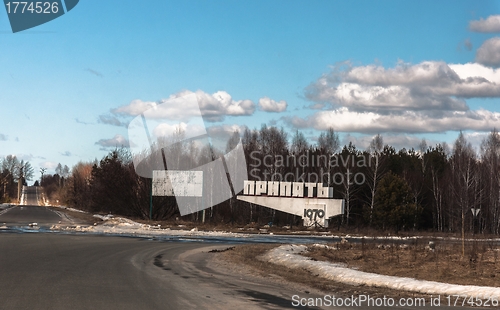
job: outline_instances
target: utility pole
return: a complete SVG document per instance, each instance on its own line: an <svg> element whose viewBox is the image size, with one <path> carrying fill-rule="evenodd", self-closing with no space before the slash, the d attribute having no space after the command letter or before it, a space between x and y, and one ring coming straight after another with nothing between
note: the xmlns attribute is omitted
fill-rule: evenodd
<svg viewBox="0 0 500 310"><path fill-rule="evenodd" d="M41 177L40 182L40 186L42 186L43 178L44 173L46 172L47 168L40 168Z"/></svg>
<svg viewBox="0 0 500 310"><path fill-rule="evenodd" d="M149 219L152 220L153 204L153 178L151 178L151 183L149 204L150 208L149 215Z"/></svg>
<svg viewBox="0 0 500 310"><path fill-rule="evenodd" d="M19 166L20 171L19 169L18 187L18 204L20 204L21 200L20 202L21 195L21 191L23 180L24 175L23 174L23 166Z"/></svg>

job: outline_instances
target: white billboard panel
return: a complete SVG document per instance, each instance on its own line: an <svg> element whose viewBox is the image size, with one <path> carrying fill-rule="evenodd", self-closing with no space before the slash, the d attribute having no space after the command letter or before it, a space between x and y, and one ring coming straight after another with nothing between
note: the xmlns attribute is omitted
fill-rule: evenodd
<svg viewBox="0 0 500 310"><path fill-rule="evenodd" d="M203 171L196 171L154 170L153 173L153 187L152 191L154 196L166 196L189 197L201 197L203 192Z"/></svg>

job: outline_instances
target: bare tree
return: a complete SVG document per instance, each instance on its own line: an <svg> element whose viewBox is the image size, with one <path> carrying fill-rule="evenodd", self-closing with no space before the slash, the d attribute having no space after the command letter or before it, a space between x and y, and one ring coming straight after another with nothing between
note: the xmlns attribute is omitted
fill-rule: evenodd
<svg viewBox="0 0 500 310"><path fill-rule="evenodd" d="M308 156L309 145L303 133L297 130L292 140L291 151L295 158L297 162L298 167L296 167L297 171L296 175L302 177L304 173L308 170L307 163L306 161ZM294 181L299 181L298 179Z"/></svg>
<svg viewBox="0 0 500 310"><path fill-rule="evenodd" d="M16 176L18 175L17 170L19 166L19 162L16 156L12 155L8 155L3 159L2 164L2 169L3 171L7 171L12 175L14 176L15 180L17 180Z"/></svg>
<svg viewBox="0 0 500 310"><path fill-rule="evenodd" d="M436 147L427 150L424 157L428 164L431 181L430 186L435 210L434 221L438 231L443 231L445 223L444 204L445 185L444 178L445 172L447 165L447 156L443 145L438 144Z"/></svg>
<svg viewBox="0 0 500 310"><path fill-rule="evenodd" d="M56 174L59 174L57 175L62 176L63 171L63 167L62 167L61 163L58 163L57 167L55 169Z"/></svg>
<svg viewBox="0 0 500 310"><path fill-rule="evenodd" d="M329 127L327 131L320 134L318 140L318 147L320 150L321 154L324 154L331 155L337 152L340 147L340 142L338 134L336 133L332 127Z"/></svg>
<svg viewBox="0 0 500 310"><path fill-rule="evenodd" d="M478 202L477 191L477 184L479 175L476 165L476 155L470 143L466 139L464 134L460 132L459 136L454 144L453 154L451 160L451 168L453 176L453 193L455 197L455 202L458 207L459 214L461 221L462 245L462 256L465 256L465 218L467 210L476 206Z"/></svg>
<svg viewBox="0 0 500 310"><path fill-rule="evenodd" d="M370 162L368 172L368 186L370 190L369 205L370 207L369 222L371 226L373 219L373 215L375 203L375 197L377 189L377 185L382 177L380 162L381 156L381 152L384 145L382 136L378 133L372 140L369 147L370 158Z"/></svg>
<svg viewBox="0 0 500 310"><path fill-rule="evenodd" d="M356 174L359 168L355 163L354 158L361 155L360 153L352 143L351 141L348 146L344 146L342 150L338 155L342 164L338 167L340 174L335 173L334 176L336 179L332 181L336 186L334 187L340 188L340 193L345 201L345 212L344 216L346 220L346 225L349 226L351 212L356 195L360 188L355 179Z"/></svg>
<svg viewBox="0 0 500 310"><path fill-rule="evenodd" d="M62 170L62 177L66 178L70 175L70 171L68 166L66 165L65 164Z"/></svg>
<svg viewBox="0 0 500 310"><path fill-rule="evenodd" d="M491 233L499 234L500 226L500 135L495 128L482 142L481 147L481 158L485 169L483 169L485 175L487 210L483 211L489 212L487 214L491 216L489 225Z"/></svg>
<svg viewBox="0 0 500 310"><path fill-rule="evenodd" d="M260 152L263 159L261 172L264 180L267 180L269 175L269 180L280 181L284 170L283 159L288 155L288 149L287 134L283 129L279 130L275 127L262 126L260 133L259 141L261 147Z"/></svg>

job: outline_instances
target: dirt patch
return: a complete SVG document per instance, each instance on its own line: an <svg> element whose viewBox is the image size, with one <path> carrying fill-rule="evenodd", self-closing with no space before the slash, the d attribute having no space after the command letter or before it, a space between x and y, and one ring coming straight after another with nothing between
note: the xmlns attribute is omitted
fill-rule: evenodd
<svg viewBox="0 0 500 310"><path fill-rule="evenodd" d="M82 212L72 211L68 209L59 207L47 207L52 210L65 213L65 214L75 222L79 224L93 225L95 223L100 223L103 221L102 220L93 216L93 214L87 213Z"/></svg>
<svg viewBox="0 0 500 310"><path fill-rule="evenodd" d="M339 296L356 296L362 294L368 295L374 298L390 297L394 298L409 297L422 297L427 296L422 294L392 290L384 288L379 288L364 286L354 286L336 282L319 277L318 275L302 269L292 269L284 266L262 261L257 258L267 251L279 245L259 244L253 244L251 245L245 245L237 246L232 250L219 253L215 253L217 261L231 265L235 273L241 274L244 270L253 276L258 276L270 279L274 279L284 285L286 282L304 285L328 294L335 294ZM240 268L244 266L249 268Z"/></svg>
<svg viewBox="0 0 500 310"><path fill-rule="evenodd" d="M359 244L341 243L331 244L326 247L322 246L310 246L307 253L302 254L316 260L343 263L348 267L363 271L392 276L404 277L463 285L500 286L500 248L492 242L484 241L467 242L465 249L465 253L463 257L461 242L439 241L424 242L416 239L412 244L400 244L387 242L383 243L363 243Z"/></svg>
<svg viewBox="0 0 500 310"><path fill-rule="evenodd" d="M225 223L208 222L204 223L193 221L188 221L180 219L178 220L173 219L169 220L160 221L137 218L130 218L133 220L140 223L155 226L159 225L163 228L169 228L172 230L189 230L195 228L201 231L219 231L236 233L255 234L305 235L331 235L332 233L328 230L319 228L311 229L300 226L281 226L253 223L247 224Z"/></svg>

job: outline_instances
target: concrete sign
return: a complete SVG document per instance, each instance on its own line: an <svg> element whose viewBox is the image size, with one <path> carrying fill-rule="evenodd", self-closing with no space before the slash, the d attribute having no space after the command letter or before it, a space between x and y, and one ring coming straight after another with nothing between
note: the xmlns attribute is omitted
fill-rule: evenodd
<svg viewBox="0 0 500 310"><path fill-rule="evenodd" d="M333 196L333 187L324 187L322 183L287 182L269 181L251 181L245 180L243 189L244 191L243 195L262 195L288 197L303 197L332 198Z"/></svg>
<svg viewBox="0 0 500 310"><path fill-rule="evenodd" d="M243 195L238 195L236 199L264 206L277 210L302 217L304 221L305 226L316 226L327 227L330 218L344 213L344 199L332 199L333 195L333 188L324 186L320 183L281 182L265 181L244 181Z"/></svg>

